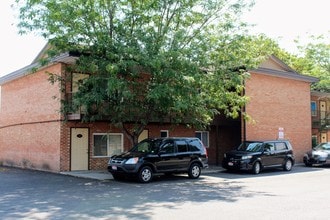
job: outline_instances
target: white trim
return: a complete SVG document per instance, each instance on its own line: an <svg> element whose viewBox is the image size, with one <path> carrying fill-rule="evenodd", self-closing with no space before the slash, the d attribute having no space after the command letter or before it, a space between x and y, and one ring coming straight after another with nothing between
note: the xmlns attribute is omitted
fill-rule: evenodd
<svg viewBox="0 0 330 220"><path fill-rule="evenodd" d="M209 131L195 131L195 135L197 133L201 133L201 137L202 139L201 140L205 147L208 148L209 148L209 142L210 144L209 137ZM207 142L205 145L202 134L204 133L207 133Z"/></svg>

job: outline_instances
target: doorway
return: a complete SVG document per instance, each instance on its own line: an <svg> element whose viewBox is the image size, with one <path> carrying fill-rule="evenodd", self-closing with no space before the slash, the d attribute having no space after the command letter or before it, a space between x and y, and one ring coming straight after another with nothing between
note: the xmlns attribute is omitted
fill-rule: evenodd
<svg viewBox="0 0 330 220"><path fill-rule="evenodd" d="M88 139L89 129L87 128L71 128L71 169L72 171L79 170L88 170L88 156L89 152L88 147L88 143L89 137Z"/></svg>

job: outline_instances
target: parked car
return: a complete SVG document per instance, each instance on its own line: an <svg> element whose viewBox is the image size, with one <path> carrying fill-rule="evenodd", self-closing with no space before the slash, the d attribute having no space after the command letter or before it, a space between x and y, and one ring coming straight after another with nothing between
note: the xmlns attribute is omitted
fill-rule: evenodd
<svg viewBox="0 0 330 220"><path fill-rule="evenodd" d="M306 153L303 158L304 164L307 166L311 166L315 164L324 164L328 161L329 163L330 159L330 142L325 142L327 143L321 143L315 147L311 150L307 152Z"/></svg>
<svg viewBox="0 0 330 220"><path fill-rule="evenodd" d="M292 146L289 141L285 140L273 140L269 141L246 141L239 145L236 149L231 151L224 154L224 158L222 162L222 167L228 170L246 170L251 171L255 174L259 174L261 170L267 168L280 167L287 171L291 170L295 162L293 153Z"/></svg>
<svg viewBox="0 0 330 220"><path fill-rule="evenodd" d="M120 179L127 176L136 176L140 182L145 183L150 182L155 174L166 173L164 174L184 173L188 173L189 177L196 180L201 174L201 169L208 167L208 157L206 148L198 138L155 138L153 139L146 139L139 143L127 152L117 155L112 156L109 160L108 165L108 171L113 175L114 179Z"/></svg>

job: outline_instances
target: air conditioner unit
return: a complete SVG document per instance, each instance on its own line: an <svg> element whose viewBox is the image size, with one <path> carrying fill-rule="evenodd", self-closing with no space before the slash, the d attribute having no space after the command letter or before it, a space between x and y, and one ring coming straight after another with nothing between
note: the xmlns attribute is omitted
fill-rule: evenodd
<svg viewBox="0 0 330 220"><path fill-rule="evenodd" d="M79 113L71 113L67 115L68 120L80 120L81 118L81 114Z"/></svg>

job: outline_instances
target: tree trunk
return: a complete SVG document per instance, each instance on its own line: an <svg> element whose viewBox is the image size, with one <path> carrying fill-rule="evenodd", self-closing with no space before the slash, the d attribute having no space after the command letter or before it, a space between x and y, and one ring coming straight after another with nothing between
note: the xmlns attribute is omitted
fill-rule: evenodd
<svg viewBox="0 0 330 220"><path fill-rule="evenodd" d="M119 127L120 127L122 131L125 135L130 141L131 143L131 147L136 146L134 145L138 144L138 139L140 135L145 127L145 125L139 125L138 128L134 129L131 132L129 128L125 127L126 126L122 123L119 123Z"/></svg>

